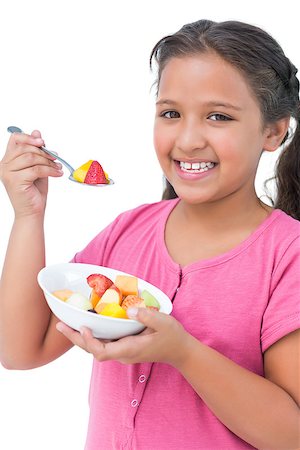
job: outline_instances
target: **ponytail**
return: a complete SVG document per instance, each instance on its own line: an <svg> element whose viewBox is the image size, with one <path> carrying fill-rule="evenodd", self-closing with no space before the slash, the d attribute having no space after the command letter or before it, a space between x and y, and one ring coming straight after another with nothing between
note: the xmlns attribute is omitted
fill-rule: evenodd
<svg viewBox="0 0 300 450"><path fill-rule="evenodd" d="M298 220L300 220L300 121L299 119L292 140L288 146L283 150L279 158L276 166L275 177L276 188L277 192L274 207L282 210L289 215Z"/></svg>

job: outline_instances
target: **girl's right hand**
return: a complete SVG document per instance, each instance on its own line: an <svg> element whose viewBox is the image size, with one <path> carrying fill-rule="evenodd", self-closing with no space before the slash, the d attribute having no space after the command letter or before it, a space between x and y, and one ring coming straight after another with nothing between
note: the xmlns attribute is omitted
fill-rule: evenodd
<svg viewBox="0 0 300 450"><path fill-rule="evenodd" d="M6 189L15 212L16 217L32 215L43 215L45 210L48 188L48 176L59 177L63 174L61 168L61 164L53 162L56 159L42 151L39 147L43 146L44 142L39 131L35 130L31 135L15 133L10 137L5 154L0 163L0 178Z"/></svg>

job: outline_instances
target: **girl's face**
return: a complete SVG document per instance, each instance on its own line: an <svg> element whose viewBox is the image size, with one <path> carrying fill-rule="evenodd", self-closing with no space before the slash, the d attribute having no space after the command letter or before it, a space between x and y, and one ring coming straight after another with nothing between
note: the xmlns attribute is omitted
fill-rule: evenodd
<svg viewBox="0 0 300 450"><path fill-rule="evenodd" d="M257 167L264 145L267 131L263 129L260 109L244 77L231 65L215 54L210 53L171 59L162 71L158 94L154 133L154 143L158 158L165 175L174 188L179 197L189 203L197 204L219 200L232 195L243 194L239 198L247 199L247 195L254 196L254 180Z"/></svg>

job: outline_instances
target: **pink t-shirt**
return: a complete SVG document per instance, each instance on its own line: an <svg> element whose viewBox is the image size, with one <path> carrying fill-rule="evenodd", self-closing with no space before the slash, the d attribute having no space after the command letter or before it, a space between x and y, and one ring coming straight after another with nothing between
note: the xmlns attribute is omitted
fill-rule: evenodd
<svg viewBox="0 0 300 450"><path fill-rule="evenodd" d="M170 258L164 240L164 231L167 218L178 199L142 206L122 214L75 256L74 261L102 265L135 275L155 285L165 292L173 302L173 316L180 321L188 332L205 344L215 349L240 365L263 376L263 353L271 344L300 327L300 223L279 210L275 210L247 239L230 251L213 258L199 261L182 268ZM94 361L90 389L90 417L85 450L197 450L201 449L226 450L253 448L226 428L212 412L178 371L169 365L161 363L147 363L127 365L113 361L101 362Z"/></svg>

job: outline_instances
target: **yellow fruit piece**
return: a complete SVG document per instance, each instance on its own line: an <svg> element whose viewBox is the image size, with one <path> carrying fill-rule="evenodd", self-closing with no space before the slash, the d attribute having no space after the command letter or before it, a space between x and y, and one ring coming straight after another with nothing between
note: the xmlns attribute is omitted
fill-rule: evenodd
<svg viewBox="0 0 300 450"><path fill-rule="evenodd" d="M84 183L85 178L88 171L93 161L94 160L89 160L89 161L82 165L77 169L73 172L73 178L77 181Z"/></svg>
<svg viewBox="0 0 300 450"><path fill-rule="evenodd" d="M73 291L68 289L60 289L62 290L57 290L51 293L53 294L53 295L63 301L66 301L73 293Z"/></svg>
<svg viewBox="0 0 300 450"><path fill-rule="evenodd" d="M109 180L109 175L104 171L105 176L107 180L108 182Z"/></svg>
<svg viewBox="0 0 300 450"><path fill-rule="evenodd" d="M110 303L106 304L102 310L101 309L100 315L111 316L109 317L119 318L123 318L127 319L128 318L126 312L121 306L116 303Z"/></svg>
<svg viewBox="0 0 300 450"><path fill-rule="evenodd" d="M133 276L123 275L118 275L117 274L116 279L114 284L119 288L123 295L124 296L133 295L138 296L138 280L137 278Z"/></svg>

